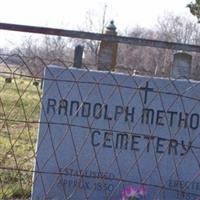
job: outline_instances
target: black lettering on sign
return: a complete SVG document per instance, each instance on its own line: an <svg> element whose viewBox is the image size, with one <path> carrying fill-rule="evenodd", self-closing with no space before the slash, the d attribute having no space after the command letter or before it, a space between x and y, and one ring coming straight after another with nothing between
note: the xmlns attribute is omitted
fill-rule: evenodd
<svg viewBox="0 0 200 200"><path fill-rule="evenodd" d="M163 110L159 110L157 111L156 120L156 125L162 125L163 127L164 124L163 120L165 112Z"/></svg>
<svg viewBox="0 0 200 200"><path fill-rule="evenodd" d="M102 112L102 104L98 103L97 103L94 105L93 116L96 120L97 119L101 118Z"/></svg>
<svg viewBox="0 0 200 200"><path fill-rule="evenodd" d="M175 119L176 114L177 116L177 112L171 111L167 111L167 113L169 117L169 124L172 128L173 124L173 123Z"/></svg>
<svg viewBox="0 0 200 200"><path fill-rule="evenodd" d="M67 100L63 99L61 101L60 99L58 111L59 116L62 112L62 109L64 111L64 115L67 115L67 110L68 104Z"/></svg>
<svg viewBox="0 0 200 200"><path fill-rule="evenodd" d="M105 110L104 115L104 119L107 120L112 120L112 116L111 118L108 114L108 105L106 105L108 104L104 105Z"/></svg>
<svg viewBox="0 0 200 200"><path fill-rule="evenodd" d="M154 120L154 110L153 109L145 108L144 108L142 113L142 117L141 120L142 124L153 124Z"/></svg>
<svg viewBox="0 0 200 200"><path fill-rule="evenodd" d="M188 113L184 113L180 112L179 115L179 119L178 126L181 127L187 128L188 126Z"/></svg>
<svg viewBox="0 0 200 200"><path fill-rule="evenodd" d="M193 129L197 129L199 126L199 115L197 113L193 113L190 118L190 128Z"/></svg>
<svg viewBox="0 0 200 200"><path fill-rule="evenodd" d="M186 154L190 151L192 146L192 142L191 141L187 142L183 140L170 139L148 135L142 135L138 133L125 133L105 131L95 130L91 133L91 143L93 147L97 147L100 146L104 148L111 148L115 149L133 151L137 151L146 150L146 152L154 151L154 147L155 148L155 152L159 154L163 154L165 153L169 155L180 155L182 156Z"/></svg>
<svg viewBox="0 0 200 200"><path fill-rule="evenodd" d="M144 139L147 140L147 146L146 144L147 152L150 152L150 145L152 141L153 141L155 137L153 136L146 135L145 134Z"/></svg>
<svg viewBox="0 0 200 200"><path fill-rule="evenodd" d="M163 142L167 141L166 140L166 139L158 137L157 139L156 150L157 153L164 153L164 149L165 150Z"/></svg>
<svg viewBox="0 0 200 200"><path fill-rule="evenodd" d="M79 115L79 107L80 105L78 101L71 101L70 106L70 115L77 116Z"/></svg>
<svg viewBox="0 0 200 200"><path fill-rule="evenodd" d="M90 116L91 108L91 104L88 102L83 102L82 106L82 110L81 115L83 117L89 117Z"/></svg>
<svg viewBox="0 0 200 200"><path fill-rule="evenodd" d="M174 139L170 139L169 145L168 154L171 154L172 150L175 154L176 155L177 155L177 151L178 141Z"/></svg>
<svg viewBox="0 0 200 200"><path fill-rule="evenodd" d="M91 136L91 140L92 146L96 147L100 145L100 143L98 139L100 138L98 136L102 135L101 134L101 132L97 130L96 130L92 132Z"/></svg>
<svg viewBox="0 0 200 200"><path fill-rule="evenodd" d="M123 149L127 149L128 147L128 134L124 133L126 134L119 134L121 133L117 134L116 143L116 148L119 149L117 148Z"/></svg>
<svg viewBox="0 0 200 200"><path fill-rule="evenodd" d="M50 114L48 113L53 112L54 115L56 112L56 100L54 99L48 99L47 106L47 114Z"/></svg>
<svg viewBox="0 0 200 200"><path fill-rule="evenodd" d="M181 146L184 152L183 152L179 155L183 156L188 153L188 152L191 148L192 147L192 143L190 140L187 145L186 145L184 141L182 139L181 144Z"/></svg>
<svg viewBox="0 0 200 200"><path fill-rule="evenodd" d="M138 135L132 135L131 149L131 150L138 151L140 150L138 146L137 146L139 143L138 139L142 137Z"/></svg>
<svg viewBox="0 0 200 200"><path fill-rule="evenodd" d="M123 108L122 106L117 106L116 105L115 110L114 120L118 120L122 114L124 109Z"/></svg>
<svg viewBox="0 0 200 200"><path fill-rule="evenodd" d="M105 132L104 137L103 147L110 148L112 148L112 133L110 132Z"/></svg>
<svg viewBox="0 0 200 200"><path fill-rule="evenodd" d="M130 112L129 110L129 107L127 106L125 109L125 121L128 121L133 122L134 120L134 112L135 110L133 106ZM129 121L129 119L130 119L130 120Z"/></svg>

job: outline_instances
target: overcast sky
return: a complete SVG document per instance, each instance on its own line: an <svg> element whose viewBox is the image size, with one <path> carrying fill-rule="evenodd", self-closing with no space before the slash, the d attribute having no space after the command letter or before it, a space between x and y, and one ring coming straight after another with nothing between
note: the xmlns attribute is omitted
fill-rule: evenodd
<svg viewBox="0 0 200 200"><path fill-rule="evenodd" d="M185 6L193 0L121 0L117 0L45 0L2 0L1 3L0 21L3 22L29 25L42 26L70 29L77 29L85 26L87 13L91 13L90 16L93 16L95 23L102 18L105 5L107 5L106 16L107 21L114 19L116 25L119 31L122 32L137 25L144 27L151 28L155 25L158 17L164 15L164 13L169 12L173 13L177 15L190 16L189 10ZM9 33L0 30L0 41L5 40L9 40L10 41L14 39L13 36L17 34ZM19 40L22 34L18 34L14 41Z"/></svg>

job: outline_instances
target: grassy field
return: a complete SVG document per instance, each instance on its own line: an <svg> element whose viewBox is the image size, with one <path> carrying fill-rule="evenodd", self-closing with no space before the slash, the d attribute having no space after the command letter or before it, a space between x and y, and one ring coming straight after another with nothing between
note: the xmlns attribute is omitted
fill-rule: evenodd
<svg viewBox="0 0 200 200"><path fill-rule="evenodd" d="M29 199L31 191L32 179L32 173L34 162L35 153L35 148L38 124L40 105L40 98L41 92L39 88L33 85L33 80L29 79L17 78L13 78L11 83L5 83L5 79L2 77L0 77L0 199Z"/></svg>

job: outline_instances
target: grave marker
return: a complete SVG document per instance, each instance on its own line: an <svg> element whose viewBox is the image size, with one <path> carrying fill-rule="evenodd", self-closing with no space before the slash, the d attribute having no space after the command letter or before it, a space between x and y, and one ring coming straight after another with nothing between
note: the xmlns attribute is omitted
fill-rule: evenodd
<svg viewBox="0 0 200 200"><path fill-rule="evenodd" d="M114 200L120 199L123 188L129 185L145 184L147 188L147 199L167 199L174 200L187 198L196 199L200 193L199 161L200 145L200 124L199 83L185 80L171 80L164 78L155 78L140 76L132 76L107 72L88 71L77 69L69 69L53 66L49 66L46 70L44 80L41 115L37 147L35 170L33 181L32 200L47 199L64 199L68 197L72 199L93 199L97 200L108 199Z"/></svg>

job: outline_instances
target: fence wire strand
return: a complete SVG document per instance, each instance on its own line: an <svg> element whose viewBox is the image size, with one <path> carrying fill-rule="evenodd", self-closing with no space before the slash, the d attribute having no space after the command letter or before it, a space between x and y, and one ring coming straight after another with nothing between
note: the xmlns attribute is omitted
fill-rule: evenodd
<svg viewBox="0 0 200 200"><path fill-rule="evenodd" d="M90 73L96 73L85 66L79 76L70 68L71 64L59 60L45 61L39 57L29 58L16 55L0 55L0 199L30 199L33 182L41 182L41 189L44 194L44 199L51 199L51 194L59 184L65 199L74 199L79 191L79 186L74 186L73 190L68 190L64 183L69 175L66 171L76 166L79 172L89 170L93 165L102 176L96 174L90 175L78 173L70 175L76 178L77 182L83 182L88 179L95 180L104 186L108 181L115 182L111 192L101 190L105 199L116 199L116 193L125 188L127 184L140 185L151 188L156 188L155 193L151 195L153 199L167 199L164 193L173 192L178 195L177 199L200 199L200 179L199 168L200 164L199 155L199 133L192 130L186 125L183 130L179 124L176 130L171 127L174 119L169 119L167 115L175 108L182 110L188 116L195 112L199 112L199 103L200 97L199 93L200 83L185 79L185 88L177 84L176 80L168 78L164 85L159 85L153 77L142 77L139 82L136 75L127 74L120 79L112 72L103 72L98 78L94 76L89 78ZM103 111L111 104L116 105L112 100L116 98L124 113L131 105L136 98L142 110L155 106L155 102L158 102L158 107L163 110L162 117L166 122L165 136L159 134L161 130L159 126L152 126L152 123L145 123L147 133L134 133L141 121L142 116L136 115L132 121L126 120L125 130L118 130L121 126L122 116L113 121L107 116L104 124L100 126L95 118L85 117L85 124L77 124L77 116L83 111L84 103L89 102L95 96L101 104L101 108L95 114L100 117ZM112 148L112 152L103 158L101 155L104 150L103 144L97 148L93 145L88 158L87 147L95 130L100 132L121 134L126 133L131 142L132 132L138 137L143 137L147 141L142 150L135 149L130 156L124 157L124 148ZM44 99L51 93L55 93L58 99L62 99L64 108L67 99L78 98L80 103L75 110L70 110L70 116L65 116L66 121L54 121L55 113L63 114L58 105L51 116L45 109ZM48 139L50 143L50 150L42 162L38 162L36 159L44 144ZM70 161L61 164L60 152L66 144L70 145ZM143 89L148 81L154 89L149 101L145 102ZM87 186L83 191L81 199L94 199L95 187L88 191ZM162 148L162 152L158 153L158 147L153 140L167 141L169 144ZM49 67L50 64L58 65L63 67L59 74L54 74ZM57 140L56 140L53 126L65 131ZM82 130L84 134L79 142L75 134L76 127ZM185 183L180 174L180 170L187 172L191 168L187 179ZM140 165L148 158L146 154L151 155L151 162L148 167ZM55 171L46 170L52 160L55 160ZM38 140L38 130L42 126L46 128L42 135ZM173 95L173 100L166 105L166 95ZM46 177L53 174L52 182L47 184ZM68 71L69 80L63 80L62 75ZM113 136L109 142L112 147L116 146ZM53 78L44 78L43 74L44 70ZM177 149L178 145L182 147L183 152L178 155ZM42 88L44 81L49 82L48 87ZM111 177L102 173L111 174L115 172L117 176ZM183 133L189 142L184 144ZM191 97L191 91L196 91L196 95ZM42 111L44 122L39 118ZM166 175L171 182L166 184ZM197 166L190 166L189 160ZM67 86L67 88L60 87L61 83ZM156 123L163 127L161 120ZM169 165L163 163L167 158ZM128 144L124 143L120 146L125 145L125 151ZM187 102L194 102L190 107ZM133 93L125 95L125 91ZM157 181L150 181L154 177ZM127 168L123 170L126 162ZM83 90L83 85L88 87ZM170 145L174 146L169 151ZM198 170L193 172L193 167ZM133 173L135 178L131 179ZM143 198L149 200L148 196ZM127 82L131 83L127 87ZM107 164L103 164L103 159ZM189 169L184 169L185 165ZM187 157L190 152L190 158ZM196 183L196 189L193 188ZM173 183L174 179L177 184Z"/></svg>

